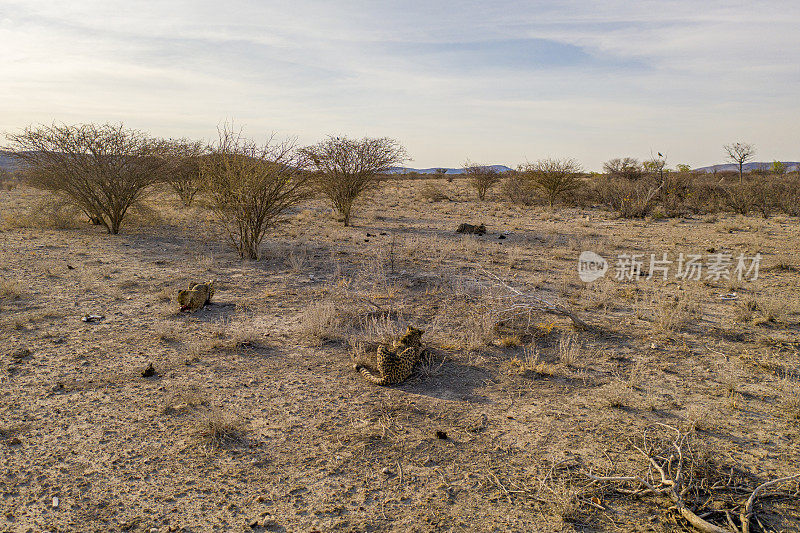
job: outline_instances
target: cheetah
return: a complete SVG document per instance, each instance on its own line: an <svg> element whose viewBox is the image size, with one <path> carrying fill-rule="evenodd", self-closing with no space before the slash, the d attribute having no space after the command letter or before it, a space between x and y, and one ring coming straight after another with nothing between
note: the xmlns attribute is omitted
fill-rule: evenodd
<svg viewBox="0 0 800 533"><path fill-rule="evenodd" d="M475 225L465 223L459 225L455 233L466 234L473 234L481 236L486 234L487 230L485 224Z"/></svg>
<svg viewBox="0 0 800 533"><path fill-rule="evenodd" d="M377 350L377 373L362 364L354 364L354 369L359 372L369 381L378 385L387 385L399 383L407 379L411 374L422 357L424 351L419 340L425 332L412 326L408 326L406 333L390 348L384 345L379 346Z"/></svg>
<svg viewBox="0 0 800 533"><path fill-rule="evenodd" d="M187 289L178 291L178 301L181 311L185 311L194 312L200 309L208 303L209 303L214 293L214 280L204 283L190 283Z"/></svg>

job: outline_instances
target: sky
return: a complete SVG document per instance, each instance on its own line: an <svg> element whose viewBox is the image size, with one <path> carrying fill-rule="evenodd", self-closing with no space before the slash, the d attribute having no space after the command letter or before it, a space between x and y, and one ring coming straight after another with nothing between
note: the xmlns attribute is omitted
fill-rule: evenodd
<svg viewBox="0 0 800 533"><path fill-rule="evenodd" d="M412 167L461 166L466 161L513 166L546 157L574 157L588 170L598 170L608 158L630 156L645 160L658 151L666 154L668 167L681 163L696 167L725 161L722 145L738 141L755 144L759 161L800 160L800 1L585 1L337 1L203 0L181 1L0 0L0 132L16 131L30 124L116 122L163 137L213 140L220 125L231 122L253 138L294 137L300 145L315 143L328 135L392 137L406 146Z"/></svg>

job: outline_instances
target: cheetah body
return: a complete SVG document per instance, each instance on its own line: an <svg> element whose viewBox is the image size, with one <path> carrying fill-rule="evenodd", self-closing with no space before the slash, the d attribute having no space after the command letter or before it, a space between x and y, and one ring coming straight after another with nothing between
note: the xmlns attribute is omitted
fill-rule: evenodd
<svg viewBox="0 0 800 533"><path fill-rule="evenodd" d="M194 312L200 309L210 301L214 293L214 282L210 281L206 283L190 283L188 289L178 291L178 301L181 311L185 311Z"/></svg>
<svg viewBox="0 0 800 533"><path fill-rule="evenodd" d="M355 370L360 372L367 380L378 385L387 385L399 383L406 380L411 374L421 358L424 351L419 340L425 331L409 326L406 332L391 348L384 345L379 346L377 350L377 373L364 365L360 364L355 364Z"/></svg>

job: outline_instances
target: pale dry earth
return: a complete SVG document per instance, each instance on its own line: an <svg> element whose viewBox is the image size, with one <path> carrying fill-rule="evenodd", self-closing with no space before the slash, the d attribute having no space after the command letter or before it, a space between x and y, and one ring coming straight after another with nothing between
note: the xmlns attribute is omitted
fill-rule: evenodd
<svg viewBox="0 0 800 533"><path fill-rule="evenodd" d="M181 210L172 195L162 191L114 237L80 220L69 229L40 228L42 193L23 187L0 192L0 283L0 531L684 531L687 527L662 499L622 495L610 486L590 487L582 472L629 473L647 471L633 447L645 429L659 423L690 432L697 461L709 479L731 482L705 508L742 502L759 482L800 472L800 302L798 298L800 220L787 217L697 216L665 220L619 221L606 211L509 206L496 197L478 204L463 181L432 181L451 199L433 203L420 198L421 181L400 181L385 186L359 205L352 228L341 228L321 199L299 207L267 237L260 261L241 261L204 208ZM579 281L575 262L583 249L611 257L621 253L762 253L761 275L758 281ZM408 323L424 328L432 355L409 383L386 388L370 385L352 370L353 357L365 357ZM559 300L594 326L577 332L567 318L534 312L530 324L497 326L509 304L490 274L525 292ZM767 531L800 531L796 482L758 507L758 518ZM174 295L189 282L215 278L218 288L212 304L194 315L178 313ZM490 233L481 237L456 235L460 222L485 223ZM95 324L80 321L86 313L106 317ZM141 376L150 362L157 374ZM737 300L719 299L735 291Z"/></svg>

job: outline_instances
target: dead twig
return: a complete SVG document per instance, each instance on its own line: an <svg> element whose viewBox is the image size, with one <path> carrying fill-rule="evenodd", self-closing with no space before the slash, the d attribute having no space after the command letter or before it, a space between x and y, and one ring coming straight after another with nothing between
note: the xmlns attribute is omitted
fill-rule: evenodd
<svg viewBox="0 0 800 533"><path fill-rule="evenodd" d="M557 303L532 294L524 293L508 284L497 275L484 269L481 269L482 273L491 278L505 289L511 293L518 301L511 304L507 311L517 311L517 315L522 314L526 311L537 310L568 317L577 329L586 330L591 328L590 324L584 321L573 312L562 305Z"/></svg>

